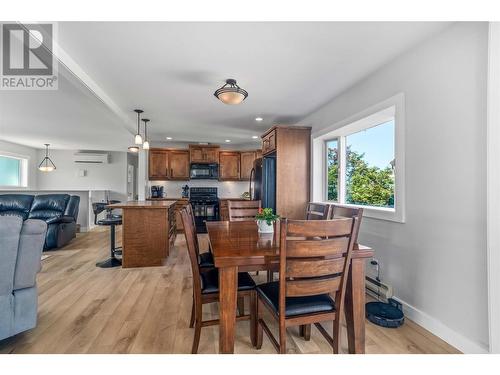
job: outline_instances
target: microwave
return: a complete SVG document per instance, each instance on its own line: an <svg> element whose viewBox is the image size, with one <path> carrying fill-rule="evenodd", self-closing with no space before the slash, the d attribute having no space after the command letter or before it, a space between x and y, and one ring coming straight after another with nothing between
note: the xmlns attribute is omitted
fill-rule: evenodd
<svg viewBox="0 0 500 375"><path fill-rule="evenodd" d="M190 170L190 179L219 179L219 165L214 163L206 164L192 163Z"/></svg>

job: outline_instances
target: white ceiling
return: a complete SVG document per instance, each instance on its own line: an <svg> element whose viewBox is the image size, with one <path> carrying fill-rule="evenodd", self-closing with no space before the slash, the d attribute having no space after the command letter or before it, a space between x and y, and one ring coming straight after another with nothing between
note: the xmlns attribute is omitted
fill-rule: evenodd
<svg viewBox="0 0 500 375"><path fill-rule="evenodd" d="M166 135L178 142L207 142L222 143L229 138L233 145L253 143L251 136L260 134L274 123L295 123L343 91L413 46L447 27L450 23L411 22L248 23L63 22L58 25L58 43L65 53L61 55L61 61L70 67L60 64L59 90L55 91L0 91L0 139L36 147L48 142L61 149L124 150L132 143L135 120L134 108L142 108L150 120L149 135L155 141L165 141ZM226 78L235 78L240 86L249 91L249 97L239 106L226 106L212 95L224 82ZM263 123L254 122L255 116L264 117Z"/></svg>

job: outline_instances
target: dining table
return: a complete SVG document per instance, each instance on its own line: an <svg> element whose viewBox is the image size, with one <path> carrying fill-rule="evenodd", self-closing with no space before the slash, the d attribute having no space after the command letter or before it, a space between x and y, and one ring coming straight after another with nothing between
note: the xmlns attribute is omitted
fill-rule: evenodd
<svg viewBox="0 0 500 375"><path fill-rule="evenodd" d="M234 348L237 300L237 288L238 272L259 271L279 271L279 221L277 224L274 233L259 233L255 221L215 221L206 223L210 245L213 254L215 267L219 269L219 309L220 313L219 324L219 353L234 353ZM348 353L361 354L365 352L365 267L366 259L372 257L374 252L372 248L359 244L354 244L345 297L345 315L347 328L348 346Z"/></svg>

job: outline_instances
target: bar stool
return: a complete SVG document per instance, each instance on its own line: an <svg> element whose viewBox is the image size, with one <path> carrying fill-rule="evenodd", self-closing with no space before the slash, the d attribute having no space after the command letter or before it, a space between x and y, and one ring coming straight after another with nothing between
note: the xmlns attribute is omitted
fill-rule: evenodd
<svg viewBox="0 0 500 375"><path fill-rule="evenodd" d="M96 266L102 268L109 268L123 265L121 259L117 258L116 255L121 255L122 251L122 247L115 247L115 229L116 225L122 225L122 217L110 216L103 219L97 221L97 225L103 225L110 226L110 258L104 261L96 263Z"/></svg>

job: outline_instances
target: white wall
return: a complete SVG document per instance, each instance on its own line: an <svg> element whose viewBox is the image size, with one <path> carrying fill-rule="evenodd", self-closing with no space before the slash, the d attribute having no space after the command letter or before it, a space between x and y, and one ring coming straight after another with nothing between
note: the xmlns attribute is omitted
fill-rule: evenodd
<svg viewBox="0 0 500 375"><path fill-rule="evenodd" d="M465 352L481 352L488 348L486 256L486 88L487 66L487 23L458 23L403 55L357 84L303 120L300 124L313 126L313 132L341 121L400 92L405 93L406 137L406 223L402 224L367 218L363 220L360 241L373 247L382 267L383 280L393 285L397 297L404 302L409 317Z"/></svg>
<svg viewBox="0 0 500 375"><path fill-rule="evenodd" d="M127 152L110 152L110 164L75 164L73 161L73 155L76 151L62 150L50 150L50 156L56 166L56 170L50 173L46 173L38 171L38 189L43 190L110 190L110 198L126 201L127 195ZM80 169L86 170L86 174L83 178L78 175ZM43 151L39 151L40 158L43 157Z"/></svg>
<svg viewBox="0 0 500 375"><path fill-rule="evenodd" d="M0 154L3 152L14 154L18 156L22 156L28 158L28 172L27 181L28 185L26 189L37 189L37 168L43 156L38 159L38 154L37 149L12 143L0 140Z"/></svg>

